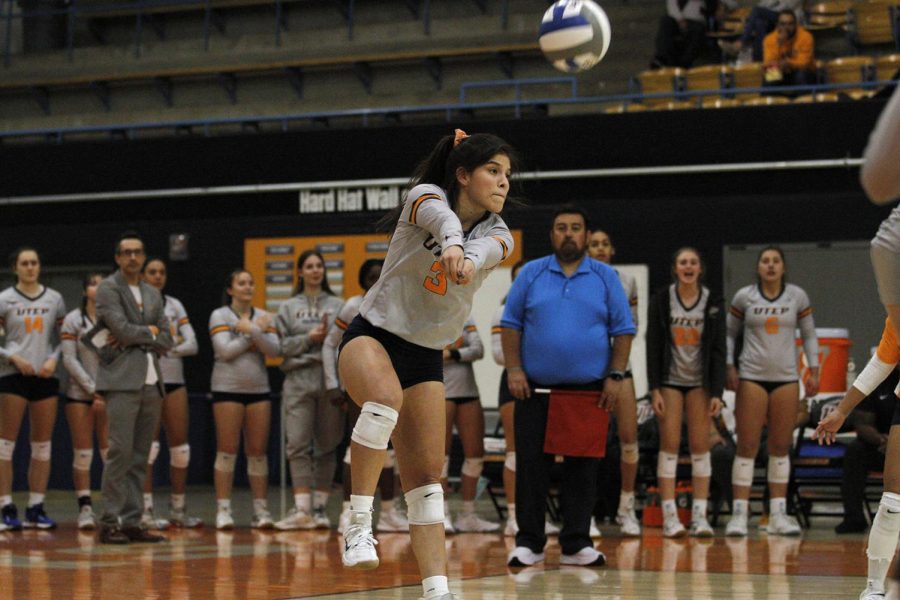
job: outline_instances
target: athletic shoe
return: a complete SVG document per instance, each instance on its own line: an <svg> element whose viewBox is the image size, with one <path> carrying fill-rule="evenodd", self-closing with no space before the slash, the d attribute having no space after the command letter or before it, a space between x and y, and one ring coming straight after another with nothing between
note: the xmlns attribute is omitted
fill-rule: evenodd
<svg viewBox="0 0 900 600"><path fill-rule="evenodd" d="M342 534L346 529L349 525L350 521L351 512L349 508L342 510L339 520L337 531Z"/></svg>
<svg viewBox="0 0 900 600"><path fill-rule="evenodd" d="M431 600L456 600L457 597L455 596L451 593L447 593L435 599L428 599ZM423 596L420 600L426 600Z"/></svg>
<svg viewBox="0 0 900 600"><path fill-rule="evenodd" d="M251 527L255 529L273 529L275 525L271 513L266 509L262 509L255 513L251 520Z"/></svg>
<svg viewBox="0 0 900 600"><path fill-rule="evenodd" d="M518 526L516 520L508 518L507 519L504 531L504 535L508 537L513 537L517 535L518 531ZM546 524L549 525L549 523Z"/></svg>
<svg viewBox="0 0 900 600"><path fill-rule="evenodd" d="M480 533L498 531L501 524L482 519L474 512L470 513L458 515L454 526L457 532L462 533Z"/></svg>
<svg viewBox="0 0 900 600"><path fill-rule="evenodd" d="M230 509L219 508L216 515L215 525L217 530L232 530L234 527L234 521Z"/></svg>
<svg viewBox="0 0 900 600"><path fill-rule="evenodd" d="M598 538L602 537L602 534L597 526L596 521L594 517L592 517L590 523L590 527L589 534L591 538Z"/></svg>
<svg viewBox="0 0 900 600"><path fill-rule="evenodd" d="M886 596L885 592L881 591L873 590L867 586L859 596L859 600L884 600Z"/></svg>
<svg viewBox="0 0 900 600"><path fill-rule="evenodd" d="M17 531L23 528L22 522L17 518L17 509L15 504L9 504L0 509L0 517L2 517L2 522L8 531Z"/></svg>
<svg viewBox="0 0 900 600"><path fill-rule="evenodd" d="M313 508L311 516L317 529L331 529L332 524L326 513L325 506L319 506Z"/></svg>
<svg viewBox="0 0 900 600"><path fill-rule="evenodd" d="M445 534L454 534L457 533L451 520L451 516L449 512L445 512L444 523Z"/></svg>
<svg viewBox="0 0 900 600"><path fill-rule="evenodd" d="M705 517L700 517L692 520L690 526L690 536L698 538L710 538L714 536L714 531L708 521Z"/></svg>
<svg viewBox="0 0 900 600"><path fill-rule="evenodd" d="M57 523L46 515L42 502L33 506L26 508L25 515L25 519L23 523L24 528L45 530L49 529L53 529L57 527Z"/></svg>
<svg viewBox="0 0 900 600"><path fill-rule="evenodd" d="M118 525L111 526L109 525L101 525L99 530L98 539L101 544L106 544L125 545L130 543L130 539L122 530Z"/></svg>
<svg viewBox="0 0 900 600"><path fill-rule="evenodd" d="M560 532L560 528L549 520L545 520L545 535L550 536L558 536Z"/></svg>
<svg viewBox="0 0 900 600"><path fill-rule="evenodd" d="M342 558L343 565L347 568L363 570L374 569L379 565L379 559L375 547L378 542L373 536L371 524L372 513L360 512L352 512L350 522L343 535L344 547Z"/></svg>
<svg viewBox="0 0 900 600"><path fill-rule="evenodd" d="M795 518L784 513L774 513L770 515L767 531L770 535L778 535L793 536L800 535L801 531L801 527Z"/></svg>
<svg viewBox="0 0 900 600"><path fill-rule="evenodd" d="M860 533L865 532L868 527L867 522L863 519L848 519L846 517L833 529L838 534Z"/></svg>
<svg viewBox="0 0 900 600"><path fill-rule="evenodd" d="M169 523L175 527L188 529L203 527L203 520L197 517L187 515L185 508L175 509L170 506L169 511Z"/></svg>
<svg viewBox="0 0 900 600"><path fill-rule="evenodd" d="M409 532L409 523L407 517L402 514L395 506L389 510L381 512L378 520L377 531L382 532Z"/></svg>
<svg viewBox="0 0 900 600"><path fill-rule="evenodd" d="M77 528L80 530L93 530L96 526L96 518L91 505L83 505L80 510L77 519Z"/></svg>
<svg viewBox="0 0 900 600"><path fill-rule="evenodd" d="M155 518L152 508L145 508L142 514L140 525L146 529L151 530L165 530L169 528L170 524L169 520Z"/></svg>
<svg viewBox="0 0 900 600"><path fill-rule="evenodd" d="M677 516L669 516L664 518L663 529L663 535L667 538L679 538L685 536L687 532L685 528Z"/></svg>
<svg viewBox="0 0 900 600"><path fill-rule="evenodd" d="M620 526L620 531L623 537L641 537L641 525L633 509L626 511L618 512L616 519Z"/></svg>
<svg viewBox="0 0 900 600"><path fill-rule="evenodd" d="M301 509L294 507L289 511L288 515L274 524L274 528L282 531L297 530L310 530L314 529L318 526L309 513Z"/></svg>
<svg viewBox="0 0 900 600"><path fill-rule="evenodd" d="M589 545L583 548L574 554L562 554L560 558L560 565L566 565L588 566L597 567L605 565L606 561L605 555Z"/></svg>
<svg viewBox="0 0 900 600"><path fill-rule="evenodd" d="M528 548L523 546L518 546L509 554L508 558L507 565L511 567L527 567L544 561L544 553L535 553Z"/></svg>
<svg viewBox="0 0 900 600"><path fill-rule="evenodd" d="M739 537L746 537L748 534L748 514L743 510L739 509L735 509L733 514L727 525L725 530L726 536Z"/></svg>

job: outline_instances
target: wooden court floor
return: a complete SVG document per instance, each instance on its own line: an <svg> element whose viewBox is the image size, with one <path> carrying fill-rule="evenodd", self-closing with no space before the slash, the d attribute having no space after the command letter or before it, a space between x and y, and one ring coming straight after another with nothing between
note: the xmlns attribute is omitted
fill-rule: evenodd
<svg viewBox="0 0 900 600"><path fill-rule="evenodd" d="M240 528L229 534L209 528L166 532L169 541L155 545L105 546L97 543L94 535L78 532L70 520L51 532L0 533L0 600L57 598L90 599L124 598L205 600L315 598L342 599L417 599L421 592L407 534L378 534L382 565L372 572L349 572L341 567L338 533L327 530L304 532L261 532ZM856 598L865 582L865 535L836 536L831 532L835 519L822 519L796 540L756 533L746 540L719 537L709 540L663 540L658 529L647 529L642 539L626 540L618 537L615 527L606 526L597 547L607 555L608 566L598 569L559 567L559 545L551 538L545 565L511 572L504 563L513 541L498 534L464 534L447 537L452 590L464 600L569 598L636 599L847 599Z"/></svg>

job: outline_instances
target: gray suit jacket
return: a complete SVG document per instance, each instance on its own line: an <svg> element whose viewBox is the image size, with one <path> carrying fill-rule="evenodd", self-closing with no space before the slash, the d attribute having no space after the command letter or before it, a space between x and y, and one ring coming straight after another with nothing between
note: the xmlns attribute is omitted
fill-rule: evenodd
<svg viewBox="0 0 900 600"><path fill-rule="evenodd" d="M123 348L110 362L102 361L98 368L96 386L97 392L118 391L135 391L141 389L146 379L147 371L147 353L151 352L161 395L164 395L164 386L157 356L173 346L168 320L164 313L162 297L158 290L142 281L140 285L143 309L139 308L124 277L119 270L105 279L98 286L96 295L98 323L102 323ZM160 333L154 338L148 325L155 325Z"/></svg>

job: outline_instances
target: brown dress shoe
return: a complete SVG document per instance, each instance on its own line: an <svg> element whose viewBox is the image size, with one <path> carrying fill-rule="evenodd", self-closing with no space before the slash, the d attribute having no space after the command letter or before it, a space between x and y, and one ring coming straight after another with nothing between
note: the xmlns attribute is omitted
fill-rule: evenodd
<svg viewBox="0 0 900 600"><path fill-rule="evenodd" d="M105 544L116 544L121 545L130 543L130 538L123 532L121 528L117 526L101 525L98 534L99 542Z"/></svg>
<svg viewBox="0 0 900 600"><path fill-rule="evenodd" d="M135 543L158 543L166 540L166 538L162 536L150 533L148 530L138 526L131 527L123 527L121 530L130 542Z"/></svg>

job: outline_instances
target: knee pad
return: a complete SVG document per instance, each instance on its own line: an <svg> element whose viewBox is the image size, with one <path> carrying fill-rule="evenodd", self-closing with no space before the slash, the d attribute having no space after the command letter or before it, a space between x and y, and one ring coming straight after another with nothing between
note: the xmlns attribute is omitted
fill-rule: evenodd
<svg viewBox="0 0 900 600"><path fill-rule="evenodd" d="M767 470L767 479L769 483L784 484L789 482L791 469L789 456L769 456Z"/></svg>
<svg viewBox="0 0 900 600"><path fill-rule="evenodd" d="M392 449L388 449L387 452L383 467L383 469L393 469L395 462L395 451Z"/></svg>
<svg viewBox="0 0 900 600"><path fill-rule="evenodd" d="M732 470L732 481L733 485L744 487L749 487L752 485L754 470L754 459L736 456L733 463Z"/></svg>
<svg viewBox="0 0 900 600"><path fill-rule="evenodd" d="M233 472L235 467L236 455L223 452L217 452L214 464L214 469L223 472L229 473Z"/></svg>
<svg viewBox="0 0 900 600"><path fill-rule="evenodd" d="M169 448L170 454L170 466L177 468L187 468L190 462L190 445L186 443L179 446Z"/></svg>
<svg viewBox="0 0 900 600"><path fill-rule="evenodd" d="M505 456L504 467L512 472L516 472L516 451L507 452Z"/></svg>
<svg viewBox="0 0 900 600"><path fill-rule="evenodd" d="M81 471L89 471L93 456L93 448L88 448L86 449L74 449L73 469Z"/></svg>
<svg viewBox="0 0 900 600"><path fill-rule="evenodd" d="M267 456L263 455L264 456L247 456L247 472L249 476L267 477L269 472Z"/></svg>
<svg viewBox="0 0 900 600"><path fill-rule="evenodd" d="M8 461L12 460L14 450L16 445L15 441L3 439L0 439L0 460Z"/></svg>
<svg viewBox="0 0 900 600"><path fill-rule="evenodd" d="M360 416L352 432L351 439L364 446L377 450L386 450L392 432L397 423L398 412L390 407L373 402L365 402L362 407Z"/></svg>
<svg viewBox="0 0 900 600"><path fill-rule="evenodd" d="M867 555L869 559L889 561L893 558L897 543L897 537L900 532L900 495L889 492L884 492L879 503L879 507L872 525L868 541Z"/></svg>
<svg viewBox="0 0 900 600"><path fill-rule="evenodd" d="M678 454L661 451L660 450L658 458L657 477L660 479L675 479L677 472Z"/></svg>
<svg viewBox="0 0 900 600"><path fill-rule="evenodd" d="M350 445L348 445L345 452L343 459L343 463L347 465L351 465L351 449Z"/></svg>
<svg viewBox="0 0 900 600"><path fill-rule="evenodd" d="M31 442L31 460L46 462L50 460L51 456L51 448L52 444L50 440L45 442Z"/></svg>
<svg viewBox="0 0 900 600"><path fill-rule="evenodd" d="M462 475L476 479L480 477L483 471L484 458L465 458L461 470Z"/></svg>
<svg viewBox="0 0 900 600"><path fill-rule="evenodd" d="M692 476L701 477L710 477L712 472L711 463L711 457L709 451L701 454L691 454L692 468Z"/></svg>
<svg viewBox="0 0 900 600"><path fill-rule="evenodd" d="M105 464L107 461L109 450L108 446L107 448L101 448L99 451L100 456L103 463Z"/></svg>
<svg viewBox="0 0 900 600"><path fill-rule="evenodd" d="M444 460L440 476L441 480L447 479L449 475L449 466L450 458L448 454Z"/></svg>
<svg viewBox="0 0 900 600"><path fill-rule="evenodd" d="M151 445L148 455L148 465L153 465L158 457L160 450L160 444L158 441L154 440Z"/></svg>
<svg viewBox="0 0 900 600"><path fill-rule="evenodd" d="M408 509L408 518L411 525L427 525L443 523L444 519L444 495L442 485L435 483L416 488L406 493L405 498Z"/></svg>
<svg viewBox="0 0 900 600"><path fill-rule="evenodd" d="M639 461L639 446L637 442L632 443L621 444L621 462L628 464L637 464Z"/></svg>

